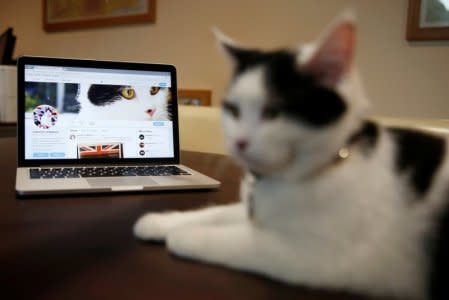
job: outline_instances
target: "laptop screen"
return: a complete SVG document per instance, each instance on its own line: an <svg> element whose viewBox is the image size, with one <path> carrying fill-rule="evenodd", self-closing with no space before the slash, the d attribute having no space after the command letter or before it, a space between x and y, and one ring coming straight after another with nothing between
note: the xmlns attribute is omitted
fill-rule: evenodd
<svg viewBox="0 0 449 300"><path fill-rule="evenodd" d="M25 161L61 162L61 161L106 163L110 162L175 160L178 149L177 128L172 120L176 115L176 92L175 73L170 68L164 71L164 65L154 65L123 63L114 63L72 60L53 60L40 62L38 58L22 60L22 73L22 84L19 84L20 101L19 118L23 118L23 156Z"/></svg>

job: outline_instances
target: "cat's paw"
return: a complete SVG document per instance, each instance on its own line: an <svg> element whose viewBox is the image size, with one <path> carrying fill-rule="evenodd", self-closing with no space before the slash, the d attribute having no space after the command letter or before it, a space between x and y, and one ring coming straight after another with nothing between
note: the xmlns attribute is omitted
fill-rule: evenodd
<svg viewBox="0 0 449 300"><path fill-rule="evenodd" d="M207 228L204 228L196 226L190 226L186 227L180 227L172 231L167 235L166 240L167 247L170 252L175 255L182 257L189 258L198 259L201 254L208 249L208 246L213 246L205 244L207 240L205 233L207 232Z"/></svg>
<svg viewBox="0 0 449 300"><path fill-rule="evenodd" d="M177 222L173 219L176 218L176 213L164 213L160 214L156 213L148 213L139 218L135 224L133 230L135 237L142 240L165 241L169 230L175 226Z"/></svg>

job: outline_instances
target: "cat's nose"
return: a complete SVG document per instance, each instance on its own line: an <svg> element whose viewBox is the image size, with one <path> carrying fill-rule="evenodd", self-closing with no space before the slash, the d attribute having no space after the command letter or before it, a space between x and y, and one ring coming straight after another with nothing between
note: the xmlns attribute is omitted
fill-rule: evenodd
<svg viewBox="0 0 449 300"><path fill-rule="evenodd" d="M248 145L248 141L246 140L238 140L236 143L236 147L239 151L244 152Z"/></svg>
<svg viewBox="0 0 449 300"><path fill-rule="evenodd" d="M153 117L156 111L156 108L153 108L149 109L146 111L148 115L149 113L150 117Z"/></svg>

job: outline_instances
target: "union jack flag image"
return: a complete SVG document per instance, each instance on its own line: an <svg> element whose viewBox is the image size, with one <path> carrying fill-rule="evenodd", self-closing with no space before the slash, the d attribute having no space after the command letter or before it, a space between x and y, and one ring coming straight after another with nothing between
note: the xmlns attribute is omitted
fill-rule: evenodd
<svg viewBox="0 0 449 300"><path fill-rule="evenodd" d="M109 143L107 144L102 144L78 145L78 158L84 159L87 158L123 158L122 151L122 143Z"/></svg>

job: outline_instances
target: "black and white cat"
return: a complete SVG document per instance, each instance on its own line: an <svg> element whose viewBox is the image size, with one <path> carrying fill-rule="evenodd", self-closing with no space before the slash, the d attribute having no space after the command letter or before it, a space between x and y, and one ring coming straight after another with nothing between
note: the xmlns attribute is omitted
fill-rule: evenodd
<svg viewBox="0 0 449 300"><path fill-rule="evenodd" d="M150 213L142 216L134 226L134 234L142 240L165 240L170 251L176 255L256 273L289 283L332 289L341 289L374 296L391 296L403 299L449 299L449 240L449 164L446 138L412 130L387 128L367 119L367 103L355 80L353 62L355 39L355 25L352 17L343 17L333 24L315 44L298 48L267 52L239 47L226 37L219 37L222 46L233 62L234 73L223 104L224 132L230 152L246 171L241 187L241 199L239 203L188 212Z"/></svg>
<svg viewBox="0 0 449 300"><path fill-rule="evenodd" d="M77 100L80 104L79 118L91 120L132 120L137 121L160 120L169 120L170 116L167 108L169 95L169 88L117 85L89 84L80 84Z"/></svg>

